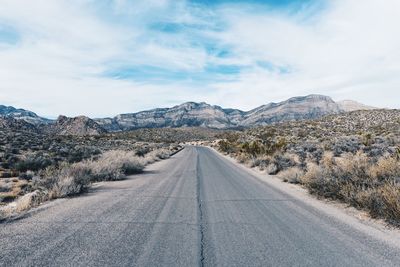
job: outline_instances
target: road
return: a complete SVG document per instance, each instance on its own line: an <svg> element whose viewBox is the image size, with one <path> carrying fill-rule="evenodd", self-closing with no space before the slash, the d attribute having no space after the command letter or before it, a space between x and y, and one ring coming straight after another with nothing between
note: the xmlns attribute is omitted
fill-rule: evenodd
<svg viewBox="0 0 400 267"><path fill-rule="evenodd" d="M78 197L53 201L37 209L18 220L0 224L0 266L6 266L365 266L398 266L400 259L400 249L372 237L348 225L261 181L245 170L208 148L200 147L188 147L170 159L153 164L143 173L122 181L102 183L94 187L90 192Z"/></svg>

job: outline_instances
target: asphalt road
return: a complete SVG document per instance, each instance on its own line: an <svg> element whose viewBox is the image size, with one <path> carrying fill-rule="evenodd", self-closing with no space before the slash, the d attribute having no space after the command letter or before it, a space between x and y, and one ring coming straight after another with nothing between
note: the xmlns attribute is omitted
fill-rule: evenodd
<svg viewBox="0 0 400 267"><path fill-rule="evenodd" d="M100 184L88 193L76 198L56 200L45 205L18 220L0 224L0 266L341 266L400 266L400 252L398 248L373 238L354 228L262 182L243 169L207 148L188 147L170 159L149 166L146 172L123 181Z"/></svg>

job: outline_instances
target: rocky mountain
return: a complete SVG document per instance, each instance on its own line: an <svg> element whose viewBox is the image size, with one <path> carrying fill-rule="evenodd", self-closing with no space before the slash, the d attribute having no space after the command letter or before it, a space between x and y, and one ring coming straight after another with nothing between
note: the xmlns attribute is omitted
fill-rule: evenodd
<svg viewBox="0 0 400 267"><path fill-rule="evenodd" d="M34 125L25 121L25 120L16 119L11 117L4 116L0 116L0 133L5 132L39 132L40 130Z"/></svg>
<svg viewBox="0 0 400 267"><path fill-rule="evenodd" d="M107 132L93 120L89 118L84 116L80 116L71 118L64 116L59 116L57 120L53 124L49 125L48 130L50 133L58 135L75 135L79 136L88 135L97 135L102 134Z"/></svg>
<svg viewBox="0 0 400 267"><path fill-rule="evenodd" d="M37 114L31 111L26 110L22 109L18 109L11 106L8 106L0 105L0 116L13 118L17 120L22 120L35 125L52 123L51 122L51 120L38 116Z"/></svg>
<svg viewBox="0 0 400 267"><path fill-rule="evenodd" d="M18 121L28 122L53 134L68 135L95 135L110 132L124 131L142 128L166 128L189 127L200 127L218 129L240 128L272 124L286 121L290 121L319 118L326 115L358 110L373 109L373 108L356 102L348 100L337 102L333 101L330 97L321 95L310 95L306 96L294 97L278 103L271 103L261 106L249 111L243 111L236 109L225 109L219 106L202 103L189 102L169 108L159 108L135 113L121 114L111 118L101 118L93 120L87 117L82 116L71 118L60 116L55 122L41 117L30 111L4 106L0 106L0 117L14 119ZM47 125L42 127L43 123Z"/></svg>
<svg viewBox="0 0 400 267"><path fill-rule="evenodd" d="M214 106L203 102L201 103L188 102L183 104L175 106L171 108L161 108L135 113L125 114L121 114L113 118L100 119L96 119L96 122L108 131L117 131L141 128L182 127L198 127L217 128L217 129L235 126L235 115L240 113L239 117L241 117L241 111L231 110L226 110L218 106Z"/></svg>
<svg viewBox="0 0 400 267"><path fill-rule="evenodd" d="M294 97L282 102L276 103L270 103L246 112L235 109L224 109L219 106L211 105L203 102L199 103L189 102L169 108L155 109L136 113L124 114L119 115L113 118L96 119L96 122L108 131L122 131L140 128L184 127L204 127L220 129L266 125L280 122L307 119L315 119L327 115L340 113L359 108L363 110L366 106L362 105L350 104L350 102L344 102L341 104L333 101L330 97L321 95L310 95L306 96Z"/></svg>
<svg viewBox="0 0 400 267"><path fill-rule="evenodd" d="M338 101L337 104L339 105L340 109L346 112L348 112L360 110L372 110L377 108L373 107L359 103L355 101L351 100L344 100L342 101Z"/></svg>
<svg viewBox="0 0 400 267"><path fill-rule="evenodd" d="M309 96L294 97L282 102L264 105L245 113L240 123L241 126L266 125L280 122L307 119L315 119L330 114L336 114L342 111L338 104L333 101L330 97L321 95L307 95Z"/></svg>

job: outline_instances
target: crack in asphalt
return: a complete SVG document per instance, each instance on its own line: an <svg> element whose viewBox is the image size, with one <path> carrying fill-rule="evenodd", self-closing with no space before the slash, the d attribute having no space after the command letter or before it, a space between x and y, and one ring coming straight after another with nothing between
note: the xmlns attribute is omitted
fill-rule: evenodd
<svg viewBox="0 0 400 267"><path fill-rule="evenodd" d="M295 199L265 199L259 198L261 199L220 199L210 200L202 201L207 203L224 202L285 202L298 201Z"/></svg>
<svg viewBox="0 0 400 267"><path fill-rule="evenodd" d="M197 181L196 186L196 190L198 209L198 215L199 235L200 244L199 249L199 255L200 259L199 266L202 267L204 266L205 257L204 252L204 246L205 248L204 239L204 226L203 209L201 195L201 176L199 172L199 154L197 154L196 171L196 177Z"/></svg>

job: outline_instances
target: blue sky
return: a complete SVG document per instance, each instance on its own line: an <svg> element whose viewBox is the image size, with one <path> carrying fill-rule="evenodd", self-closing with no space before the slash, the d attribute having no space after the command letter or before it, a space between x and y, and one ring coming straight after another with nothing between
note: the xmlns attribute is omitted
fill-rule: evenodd
<svg viewBox="0 0 400 267"><path fill-rule="evenodd" d="M332 96L335 100L354 99L374 106L399 108L400 62L400 33L397 26L400 22L400 5L398 0L388 0L384 5L379 0L365 0L361 6L357 0L180 0L46 0L35 2L20 0L0 0L0 103L30 109L47 116L70 115L107 116L157 107L169 106L187 101L202 101L223 106L247 110L272 101L279 101L293 96L318 93Z"/></svg>

